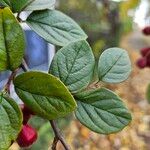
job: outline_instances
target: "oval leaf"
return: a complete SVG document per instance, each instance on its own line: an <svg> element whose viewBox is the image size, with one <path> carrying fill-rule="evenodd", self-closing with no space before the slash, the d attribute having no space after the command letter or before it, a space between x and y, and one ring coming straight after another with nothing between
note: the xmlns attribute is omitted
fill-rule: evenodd
<svg viewBox="0 0 150 150"><path fill-rule="evenodd" d="M54 7L54 6L56 2L56 0L11 0L11 3L13 7L13 11L15 12L26 11L41 10L45 9L49 9L53 7Z"/></svg>
<svg viewBox="0 0 150 150"><path fill-rule="evenodd" d="M1 94L0 97L0 150L7 150L10 146L12 143L13 140L14 142L17 138L22 126L22 114L20 109L16 103L11 99Z"/></svg>
<svg viewBox="0 0 150 150"><path fill-rule="evenodd" d="M77 41L79 42L72 43L64 47L60 50L58 51L53 60L50 69L50 73L60 78L61 81L68 87L71 92L75 92L87 87L87 86L91 80L93 73L95 63L94 56L91 49L89 45L86 41Z"/></svg>
<svg viewBox="0 0 150 150"><path fill-rule="evenodd" d="M118 83L123 81L127 79L130 74L131 70L131 63L128 54L125 50L118 48L110 48L106 50L105 50L100 57L98 65L98 71L99 79L105 82L112 83Z"/></svg>
<svg viewBox="0 0 150 150"><path fill-rule="evenodd" d="M9 70L13 70L15 69L21 64L24 52L25 44L24 39L24 35L21 27L10 10L10 9L6 7L7 8L1 9L0 10L0 47L0 71L6 70L11 69Z"/></svg>
<svg viewBox="0 0 150 150"><path fill-rule="evenodd" d="M75 103L74 99L68 90L60 80L52 75L40 72L35 72L31 71L31 72L24 73L16 77L14 81L15 88L16 92L23 102L36 114L42 117L50 120L65 116L66 115L74 110L76 106L76 101Z"/></svg>
<svg viewBox="0 0 150 150"><path fill-rule="evenodd" d="M109 90L104 88L100 88L100 89L93 90L80 93L79 94L75 96L75 98L77 101L78 107L75 113L78 120L84 125L93 131L99 133L104 134L108 134L117 132L121 130L126 126L128 125L131 120L131 115L118 96L113 93L113 92Z"/></svg>
<svg viewBox="0 0 150 150"><path fill-rule="evenodd" d="M69 17L59 11L53 10L45 10L41 11L36 11L31 14L27 19L27 23L33 30L47 41L53 44L61 46L64 46L72 42L85 39L87 38L87 36L84 32L75 21L74 21Z"/></svg>

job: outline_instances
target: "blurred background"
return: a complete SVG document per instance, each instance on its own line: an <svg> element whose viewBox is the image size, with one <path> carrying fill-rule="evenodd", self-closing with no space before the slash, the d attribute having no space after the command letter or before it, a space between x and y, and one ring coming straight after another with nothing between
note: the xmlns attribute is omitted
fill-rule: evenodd
<svg viewBox="0 0 150 150"><path fill-rule="evenodd" d="M58 120L59 126L63 132L67 141L73 150L150 150L150 105L146 99L145 95L147 86L150 82L150 68L139 69L136 65L136 62L140 56L140 49L144 47L150 47L150 35L149 37L142 34L142 29L150 25L150 0L57 0L57 4L56 8L62 11L74 19L85 31L89 36L88 40L93 50L96 60L98 60L99 56L106 48L113 47L120 47L127 50L131 58L133 70L131 76L126 82L116 85L106 84L105 86L116 92L120 95L132 113L133 120L130 125L120 132L116 134L107 135L100 135L92 132L78 122L73 115ZM52 45L48 44L36 34L30 30L30 28L23 25L26 35L26 39L27 45L25 58L30 68L31 69L47 71L49 65L55 52L55 49ZM53 134L48 121L33 116L29 123L33 125L38 130L39 138L37 142L31 147L26 150L49 150L53 138ZM0 73L0 89L4 84L10 72ZM13 144L10 150L20 150L17 144ZM60 143L58 145L58 150L63 150ZM15 96L14 92L11 94L19 101Z"/></svg>

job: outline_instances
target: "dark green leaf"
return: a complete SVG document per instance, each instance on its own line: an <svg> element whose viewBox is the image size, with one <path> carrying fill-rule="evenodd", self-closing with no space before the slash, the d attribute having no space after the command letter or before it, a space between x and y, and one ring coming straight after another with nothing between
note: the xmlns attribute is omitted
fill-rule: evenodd
<svg viewBox="0 0 150 150"><path fill-rule="evenodd" d="M118 96L108 89L102 88L94 90L93 90L80 93L79 94L75 96L75 98L77 101L78 107L75 113L78 120L84 125L93 131L99 133L104 134L108 134L117 132L121 130L126 126L128 125L131 120L131 115L128 110Z"/></svg>
<svg viewBox="0 0 150 150"><path fill-rule="evenodd" d="M40 72L35 72L31 71L31 72L24 73L16 77L14 81L15 88L16 92L18 95L30 109L38 115L49 120L64 116L73 111L76 107L76 103L74 99L68 90L62 82L57 78L49 74L44 73Z"/></svg>
<svg viewBox="0 0 150 150"><path fill-rule="evenodd" d="M52 8L55 4L56 0L11 0L12 6L13 6L13 10L14 12L27 11L39 10L48 9Z"/></svg>
<svg viewBox="0 0 150 150"><path fill-rule="evenodd" d="M5 7L7 8L1 9L0 10L0 71L6 70L11 69L9 70L13 70L15 69L21 64L24 52L25 45L24 36L21 26L19 24L12 13L9 8Z"/></svg>
<svg viewBox="0 0 150 150"><path fill-rule="evenodd" d="M10 1L8 0L0 0L0 5L4 7L10 7L11 5Z"/></svg>
<svg viewBox="0 0 150 150"><path fill-rule="evenodd" d="M130 74L131 70L131 63L128 54L125 50L118 48L110 48L106 50L105 50L100 57L98 65L98 71L99 79L105 82L112 83L118 83L123 81L127 79Z"/></svg>
<svg viewBox="0 0 150 150"><path fill-rule="evenodd" d="M83 40L87 38L87 36L84 32L75 21L74 21L69 17L59 11L53 10L44 10L42 11L36 11L31 14L27 19L27 24L37 33L47 41L53 44L61 46L64 46L72 42L80 40Z"/></svg>
<svg viewBox="0 0 150 150"><path fill-rule="evenodd" d="M1 94L0 95L0 150L7 150L10 146L12 142L16 140L19 133L21 129L22 123L22 114L20 109L16 103L15 103L13 99L8 98L8 97Z"/></svg>
<svg viewBox="0 0 150 150"><path fill-rule="evenodd" d="M53 60L50 69L50 73L60 78L61 81L68 87L71 92L75 92L87 87L87 86L91 80L93 73L95 62L93 54L91 49L89 45L86 41L77 41L79 42L72 43L64 47L58 51Z"/></svg>

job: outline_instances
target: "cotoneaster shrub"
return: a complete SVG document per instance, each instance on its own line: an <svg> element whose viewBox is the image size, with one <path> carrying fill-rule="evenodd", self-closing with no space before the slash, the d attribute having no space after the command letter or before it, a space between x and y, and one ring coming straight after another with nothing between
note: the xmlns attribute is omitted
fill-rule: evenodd
<svg viewBox="0 0 150 150"><path fill-rule="evenodd" d="M55 137L52 145L52 149L56 149L57 142L60 141L66 150L71 148L69 148L57 127L55 120L58 118L63 117L71 113L74 113L77 119L85 126L94 132L101 134L109 134L117 132L121 130L131 122L131 114L122 101L120 97L116 95L113 91L103 87L95 88L91 89L87 88L91 82L93 77L94 67L97 66L98 82L113 83L120 83L127 79L131 71L131 65L129 57L126 51L120 48L109 48L102 53L99 59L98 65L94 65L96 64L94 56L89 44L86 40L87 36L75 21L58 10L54 10L55 0L0 0L1 7L0 10L0 71L11 70L11 74L6 84L0 94L0 150L7 150L14 141L17 141L21 147L26 147L32 145L36 140L38 136L35 129L28 125L28 121L34 114L50 121L50 123L54 131ZM23 60L25 48L24 32L20 25L21 22L26 22L33 30L49 43L62 47L56 54L54 57L49 70L47 73L36 71L28 70ZM23 101L24 105L20 106L9 96L11 82L13 82L18 97ZM32 11L32 13L23 21L19 16L22 11ZM25 73L17 74L21 68L25 71ZM17 17L15 17L14 13L17 13Z"/></svg>
<svg viewBox="0 0 150 150"><path fill-rule="evenodd" d="M137 65L140 69L149 68L150 68L150 47L145 47L141 49L140 52L141 56L137 61ZM142 29L142 33L146 36L150 36L150 26L147 26ZM146 93L146 97L149 103L150 103L150 84L149 82Z"/></svg>

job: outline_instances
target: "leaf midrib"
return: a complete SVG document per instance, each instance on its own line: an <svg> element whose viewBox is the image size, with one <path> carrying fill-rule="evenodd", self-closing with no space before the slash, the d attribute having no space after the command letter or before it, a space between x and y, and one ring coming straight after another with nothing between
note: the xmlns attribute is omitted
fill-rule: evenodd
<svg viewBox="0 0 150 150"><path fill-rule="evenodd" d="M4 11L2 11L2 23L3 33L5 46L6 54L7 60L7 64L8 64L7 68L11 68L10 61L10 57L8 48L6 38L5 26L4 21L4 14L3 16Z"/></svg>
<svg viewBox="0 0 150 150"><path fill-rule="evenodd" d="M118 58L112 65L109 69L109 71L108 69L106 73L102 75L101 78L102 80L107 74L108 73L111 71L111 70L117 63L122 56L122 54L125 52L122 52Z"/></svg>
<svg viewBox="0 0 150 150"><path fill-rule="evenodd" d="M71 69L68 69L67 73L68 73L65 80L64 81L65 84L67 80L68 79L73 67L75 63L77 58L82 46L84 45L82 44L81 44L78 51L77 52L73 62L70 68Z"/></svg>
<svg viewBox="0 0 150 150"><path fill-rule="evenodd" d="M75 38L77 38L73 35L77 34L75 35L80 35L76 33L73 33L69 32L73 30L66 31L68 30L64 30L58 27L58 25L56 28L55 24L49 24L44 22L38 21L39 19L38 17L38 20L32 19L27 20L27 22L32 23L30 22L35 23L36 23L41 27L43 27L43 25L50 27L51 29L55 29L55 33L56 31L58 33L56 30L57 30L67 33L65 32L70 33L71 33L72 37ZM45 17L41 17L40 19L44 18ZM70 40L66 38L68 37L64 37L68 40ZM68 23L70 22L66 22L64 23ZM65 36L63 35L62 35L63 37ZM84 38L83 37L83 39L84 39Z"/></svg>
<svg viewBox="0 0 150 150"><path fill-rule="evenodd" d="M39 96L48 96L46 97L52 96L50 97L54 97L56 96L48 95L43 95L45 94L42 95L42 94L29 91L28 91L25 89L23 89L17 86L14 87L25 92ZM60 96L56 97L59 98L59 97ZM61 97L60 99L62 99Z"/></svg>
<svg viewBox="0 0 150 150"><path fill-rule="evenodd" d="M89 105L93 107L95 108L93 109L97 109L105 112L113 115L119 117L123 118L130 119L130 118L123 116L125 117L123 117L119 115L117 115L104 109L93 106L91 103L86 103L82 101L78 100L76 100L87 105ZM106 98L105 100L107 100ZM121 108L121 107L120 106L120 108ZM125 109L125 108L124 107L124 109Z"/></svg>

